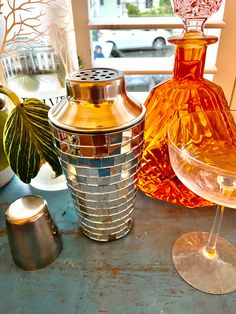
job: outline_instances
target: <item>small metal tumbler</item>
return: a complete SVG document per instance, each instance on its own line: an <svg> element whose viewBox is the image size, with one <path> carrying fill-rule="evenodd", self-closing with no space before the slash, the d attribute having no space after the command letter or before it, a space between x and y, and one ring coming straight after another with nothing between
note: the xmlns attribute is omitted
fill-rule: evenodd
<svg viewBox="0 0 236 314"><path fill-rule="evenodd" d="M42 197L34 195L27 195L17 200L10 205L5 214L6 225L10 249L14 261L17 266L26 270L35 270L43 267L53 262L61 252L62 248L62 243L59 231L53 220L48 208L46 201Z"/></svg>
<svg viewBox="0 0 236 314"><path fill-rule="evenodd" d="M105 68L93 68L71 73L66 79L68 96L49 111L49 117L56 146L64 173L67 179L67 183L71 191L75 206L81 222L82 230L89 238L100 241L114 240L124 236L129 232L132 226L132 220L136 195L136 183L141 156L143 141L145 107L137 103L126 94L124 75L117 70Z"/></svg>

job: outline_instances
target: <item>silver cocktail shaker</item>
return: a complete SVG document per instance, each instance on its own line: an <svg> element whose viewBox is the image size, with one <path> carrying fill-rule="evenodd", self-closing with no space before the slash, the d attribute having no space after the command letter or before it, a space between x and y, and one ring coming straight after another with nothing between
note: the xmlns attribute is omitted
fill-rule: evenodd
<svg viewBox="0 0 236 314"><path fill-rule="evenodd" d="M126 94L124 75L119 71L107 68L94 68L72 73L66 77L67 87L67 97L49 111L49 118L56 146L64 173L67 179L67 184L71 191L75 206L80 219L83 232L90 238L100 241L105 241L117 239L127 234L132 226L132 220L136 195L136 183L141 156L143 141L145 107L137 103Z"/></svg>

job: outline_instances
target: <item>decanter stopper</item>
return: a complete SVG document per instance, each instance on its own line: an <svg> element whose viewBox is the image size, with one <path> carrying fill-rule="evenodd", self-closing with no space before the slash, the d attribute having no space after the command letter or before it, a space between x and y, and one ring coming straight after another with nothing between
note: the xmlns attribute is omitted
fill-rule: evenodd
<svg viewBox="0 0 236 314"><path fill-rule="evenodd" d="M177 15L183 20L185 32L203 32L204 25L206 21L213 13L217 12L223 0L172 0L172 4L174 12Z"/></svg>

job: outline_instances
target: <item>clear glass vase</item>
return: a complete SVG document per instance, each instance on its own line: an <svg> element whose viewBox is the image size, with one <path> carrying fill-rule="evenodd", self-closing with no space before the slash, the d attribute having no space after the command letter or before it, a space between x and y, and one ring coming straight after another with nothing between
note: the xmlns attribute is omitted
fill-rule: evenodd
<svg viewBox="0 0 236 314"><path fill-rule="evenodd" d="M17 1L4 1L0 7L0 83L15 92L22 101L28 98L36 98L41 100L50 106L56 105L62 98L66 96L65 76L72 71L78 69L78 58L76 50L76 45L71 0L59 0L55 1L41 0L19 0ZM67 188L65 179L63 175L56 178L52 168L46 163L41 168L37 176L32 180L31 185L38 189L49 190L59 190ZM6 97L7 112L10 112L13 108L11 103Z"/></svg>
<svg viewBox="0 0 236 314"><path fill-rule="evenodd" d="M3 2L0 8L0 79L1 83L11 89L22 99L33 97L44 101L50 106L54 105L66 95L65 82L65 75L74 70L78 69L78 59L76 51L76 46L71 1L64 0L52 1L44 0L34 1L20 0L11 2L7 1Z"/></svg>

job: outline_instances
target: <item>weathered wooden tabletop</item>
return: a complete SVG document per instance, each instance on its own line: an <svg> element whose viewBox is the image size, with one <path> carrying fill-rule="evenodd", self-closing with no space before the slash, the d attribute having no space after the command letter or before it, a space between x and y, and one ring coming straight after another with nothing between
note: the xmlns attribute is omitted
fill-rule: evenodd
<svg viewBox="0 0 236 314"><path fill-rule="evenodd" d="M40 191L22 183L15 177L9 184L0 190L0 314L39 314L52 314L56 313L77 314L111 313L128 314L180 314L219 314L236 313L236 292L220 296L205 294L193 288L183 281L176 272L172 263L171 254L172 245L177 238L185 232L197 230L209 231L215 212L215 208L189 209L152 199L139 192L137 198L133 229L126 237L112 242L102 243L91 240L81 233L78 218L74 210L71 198L68 190L51 192ZM48 202L49 207L62 233L64 247L61 254L54 263L40 270L31 272L22 270L15 265L11 257L5 230L4 212L8 205L16 199L27 194L37 194L43 196ZM226 209L222 227L222 235L236 245L236 211L232 209Z"/></svg>

